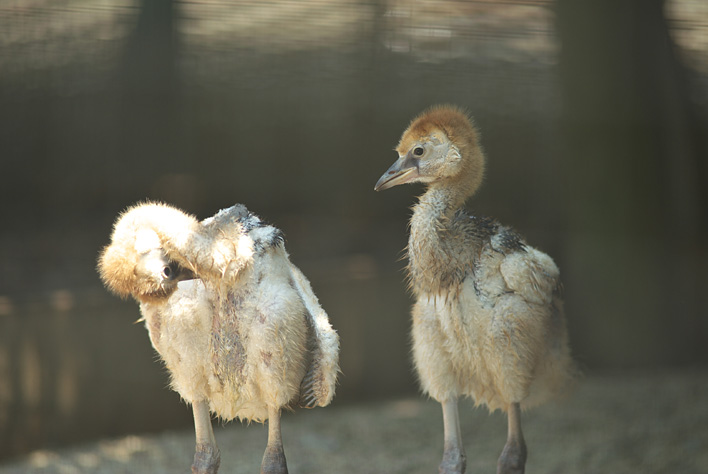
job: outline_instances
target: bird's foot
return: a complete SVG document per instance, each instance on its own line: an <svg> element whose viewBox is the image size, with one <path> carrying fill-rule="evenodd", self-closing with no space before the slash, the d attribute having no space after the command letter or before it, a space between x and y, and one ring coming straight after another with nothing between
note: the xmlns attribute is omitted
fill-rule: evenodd
<svg viewBox="0 0 708 474"><path fill-rule="evenodd" d="M439 466L439 474L464 474L466 467L466 455L458 448L449 448L444 451L442 460Z"/></svg>
<svg viewBox="0 0 708 474"><path fill-rule="evenodd" d="M282 446L276 446L274 447L268 446L264 454L261 467L261 474L288 474L286 459Z"/></svg>
<svg viewBox="0 0 708 474"><path fill-rule="evenodd" d="M497 466L497 474L524 474L527 455L526 447L524 443L514 439L508 440L499 458Z"/></svg>
<svg viewBox="0 0 708 474"><path fill-rule="evenodd" d="M217 474L220 463L220 453L217 446L208 444L198 443L196 446L192 468L192 474Z"/></svg>

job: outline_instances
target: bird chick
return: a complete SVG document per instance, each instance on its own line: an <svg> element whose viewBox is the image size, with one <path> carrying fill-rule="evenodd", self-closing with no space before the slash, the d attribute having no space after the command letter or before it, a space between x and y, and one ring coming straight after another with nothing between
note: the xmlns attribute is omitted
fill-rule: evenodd
<svg viewBox="0 0 708 474"><path fill-rule="evenodd" d="M381 176L374 189L383 190L406 183L422 182L428 187L413 209L407 253L409 282L416 300L412 312L413 357L423 391L442 404L444 427L444 454L438 471L443 474L459 474L465 472L466 458L460 434L457 399L467 395L492 410L501 409L508 414L508 438L497 464L498 474L524 473L526 448L521 428L520 408L537 405L569 386L574 374L560 292L559 270L549 256L531 247L518 233L490 218L473 216L464 211L464 203L481 185L486 161L476 129L467 114L454 106L434 106L415 118L404 132L396 149L400 158Z"/></svg>
<svg viewBox="0 0 708 474"><path fill-rule="evenodd" d="M241 205L228 208L201 222L179 210L163 204L148 203L129 208L116 222L109 244L99 257L99 274L109 290L123 297L132 296L138 301L152 345L160 355L171 375L171 386L192 406L195 421L196 447L192 473L214 474L218 471L220 455L211 427L211 412L224 419L268 421L268 442L261 468L263 473L288 473L280 429L280 413L283 408L299 405L304 407L327 406L333 397L338 370L339 341L305 276L290 262L280 230L265 223Z"/></svg>

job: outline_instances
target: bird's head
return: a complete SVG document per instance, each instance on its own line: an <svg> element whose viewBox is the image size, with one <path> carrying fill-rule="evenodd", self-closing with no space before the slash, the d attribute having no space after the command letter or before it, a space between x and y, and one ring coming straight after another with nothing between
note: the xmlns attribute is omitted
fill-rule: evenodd
<svg viewBox="0 0 708 474"><path fill-rule="evenodd" d="M441 105L432 107L414 119L404 132L397 147L398 159L381 177L375 185L375 191L383 190L405 183L421 182L431 185L457 185L463 188L468 195L474 193L481 183L484 172L484 155L478 142L478 134L469 116L456 106Z"/></svg>
<svg viewBox="0 0 708 474"><path fill-rule="evenodd" d="M161 205L148 204L135 207L128 211L119 218L115 225L110 244L103 249L99 258L98 268L102 281L113 292L122 297L132 296L140 302L157 302L166 300L177 288L179 281L195 278L194 273L170 260L163 248L160 236L153 227L154 219L162 217L165 212L169 214L174 209Z"/></svg>

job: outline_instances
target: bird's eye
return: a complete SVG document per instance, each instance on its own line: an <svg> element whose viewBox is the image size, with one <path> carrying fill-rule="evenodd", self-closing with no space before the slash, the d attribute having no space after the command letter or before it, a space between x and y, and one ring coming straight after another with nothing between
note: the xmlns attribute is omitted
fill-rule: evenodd
<svg viewBox="0 0 708 474"><path fill-rule="evenodd" d="M169 279L172 278L173 274L173 271L171 267L169 266L164 266L162 270L162 275L165 279Z"/></svg>
<svg viewBox="0 0 708 474"><path fill-rule="evenodd" d="M423 147L419 147L421 146L414 148L413 153L416 156L421 156L424 154L424 150Z"/></svg>

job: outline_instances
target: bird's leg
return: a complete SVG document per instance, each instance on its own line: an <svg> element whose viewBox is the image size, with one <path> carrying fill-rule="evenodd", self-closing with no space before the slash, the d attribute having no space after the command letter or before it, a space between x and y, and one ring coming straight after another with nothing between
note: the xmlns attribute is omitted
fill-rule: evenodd
<svg viewBox="0 0 708 474"><path fill-rule="evenodd" d="M193 412L195 424L196 442L196 446L192 470L192 474L217 474L220 463L220 453L214 437L208 403L209 402L203 400L193 403Z"/></svg>
<svg viewBox="0 0 708 474"><path fill-rule="evenodd" d="M444 451L442 460L439 466L439 474L464 474L466 466L466 457L462 442L458 411L458 405L457 398L452 398L441 402L443 414L444 432Z"/></svg>
<svg viewBox="0 0 708 474"><path fill-rule="evenodd" d="M497 474L523 474L525 469L525 464L527 455L527 451L521 428L521 411L519 403L512 403L508 410L508 434L507 441L498 461L497 470Z"/></svg>
<svg viewBox="0 0 708 474"><path fill-rule="evenodd" d="M280 424L280 408L269 407L268 432L268 440L266 449L263 458L261 468L261 474L288 474L287 464L283 448Z"/></svg>

